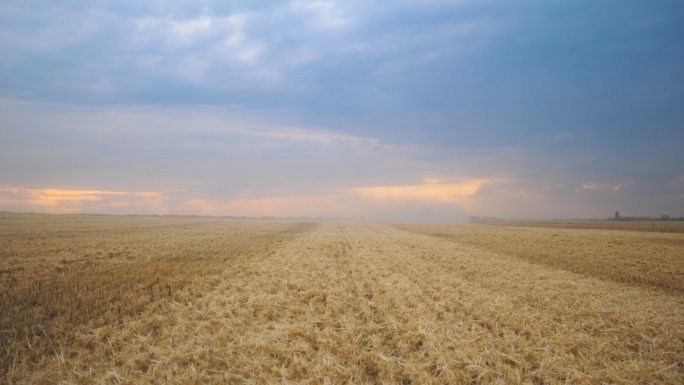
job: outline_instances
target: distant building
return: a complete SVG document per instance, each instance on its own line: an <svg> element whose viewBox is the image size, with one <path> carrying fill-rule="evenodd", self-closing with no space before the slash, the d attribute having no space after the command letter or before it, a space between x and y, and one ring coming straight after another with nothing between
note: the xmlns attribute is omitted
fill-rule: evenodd
<svg viewBox="0 0 684 385"><path fill-rule="evenodd" d="M615 218L616 220L621 218L619 211L616 211L614 216L614 220Z"/></svg>

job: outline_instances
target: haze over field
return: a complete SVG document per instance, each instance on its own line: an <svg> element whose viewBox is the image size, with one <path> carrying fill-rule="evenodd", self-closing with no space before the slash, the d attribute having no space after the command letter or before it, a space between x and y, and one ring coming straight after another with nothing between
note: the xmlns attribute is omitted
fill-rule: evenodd
<svg viewBox="0 0 684 385"><path fill-rule="evenodd" d="M347 217L407 222L455 222L469 215L532 218L609 216L618 209L625 215L684 215L684 14L684 5L678 1L551 1L402 1L382 4L354 1L199 1L60 3L6 0L0 8L0 210L60 213L169 214Z"/></svg>

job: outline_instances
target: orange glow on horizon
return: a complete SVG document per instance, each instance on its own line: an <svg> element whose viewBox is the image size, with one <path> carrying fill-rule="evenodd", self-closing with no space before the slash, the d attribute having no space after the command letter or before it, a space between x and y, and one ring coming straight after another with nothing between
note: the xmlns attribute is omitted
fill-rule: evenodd
<svg viewBox="0 0 684 385"><path fill-rule="evenodd" d="M455 183L443 183L438 179L427 179L424 184L412 185L384 186L363 187L354 189L355 192L365 197L381 200L414 200L448 202L453 202L469 198L479 191L484 185L496 182L499 180L487 179L470 179Z"/></svg>
<svg viewBox="0 0 684 385"><path fill-rule="evenodd" d="M162 199L164 194L153 192L128 192L101 190L86 190L64 189L47 188L45 189L24 189L32 197L27 202L38 205L56 205L63 202L101 201L108 196L130 196L149 199Z"/></svg>
<svg viewBox="0 0 684 385"><path fill-rule="evenodd" d="M187 191L181 196L149 191L125 191L90 189L34 188L0 186L0 209L23 210L35 210L39 212L62 213L164 214L217 215L255 217L265 216L282 217L321 217L332 216L339 217L352 216L359 217L369 213L378 213L391 207L401 210L416 204L438 204L467 206L478 191L487 184L498 183L501 179L474 178L447 182L434 177L413 185L366 186L332 189L305 194L285 195L262 195L249 191L226 197L199 197Z"/></svg>
<svg viewBox="0 0 684 385"><path fill-rule="evenodd" d="M86 189L32 188L22 188L11 186L0 187L0 205L24 209L28 208L53 213L77 213L86 211L107 213L111 211L121 212L117 210L131 208L124 213L135 213L139 211L143 213L164 213L168 211L165 206L167 199L166 195L160 192L136 191L131 192L106 190Z"/></svg>

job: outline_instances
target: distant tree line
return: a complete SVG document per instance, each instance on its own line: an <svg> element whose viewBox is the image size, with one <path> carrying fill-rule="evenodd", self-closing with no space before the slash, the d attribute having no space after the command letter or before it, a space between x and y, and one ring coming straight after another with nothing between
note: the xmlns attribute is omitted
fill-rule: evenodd
<svg viewBox="0 0 684 385"><path fill-rule="evenodd" d="M620 221L684 221L684 217L672 217L668 215L664 214L658 217L642 216L641 217L621 216L619 211L616 211L613 217L608 218L605 220Z"/></svg>
<svg viewBox="0 0 684 385"><path fill-rule="evenodd" d="M554 221L558 222L575 221L684 221L684 217L675 217L664 214L656 217L646 216L621 216L618 210L614 215L614 216L603 219L591 218L581 218L549 219L544 221ZM514 219L506 219L497 217L485 216L482 217L478 216L470 216L468 220L472 223L502 222L521 221ZM539 221L541 220L521 220L524 222L532 222Z"/></svg>

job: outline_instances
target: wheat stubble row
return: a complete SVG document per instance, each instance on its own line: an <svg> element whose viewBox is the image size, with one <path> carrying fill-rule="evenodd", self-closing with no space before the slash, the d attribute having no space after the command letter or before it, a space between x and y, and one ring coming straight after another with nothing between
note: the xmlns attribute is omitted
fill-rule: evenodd
<svg viewBox="0 0 684 385"><path fill-rule="evenodd" d="M43 364L26 378L35 382L114 383L414 383L682 383L684 301L680 296L606 281L527 262L444 239L412 233L385 226L324 223L300 233L263 258L244 258L227 265L219 274L193 282L167 301L160 301L123 325L106 325L81 331L63 352Z"/></svg>
<svg viewBox="0 0 684 385"><path fill-rule="evenodd" d="M192 289L241 260L256 260L266 257L281 245L315 224L309 223L193 218L15 215L0 215L0 341L0 382L21 382L29 378L36 367L57 358L61 361L70 361L70 354L76 354L75 337L104 326L113 329L124 327L129 320L147 317L159 307L174 301L183 288ZM54 383L48 376L45 382Z"/></svg>

